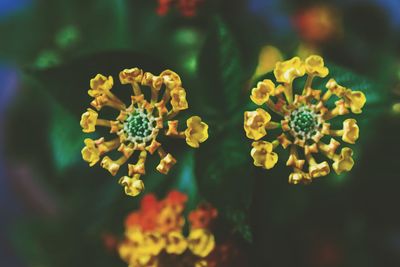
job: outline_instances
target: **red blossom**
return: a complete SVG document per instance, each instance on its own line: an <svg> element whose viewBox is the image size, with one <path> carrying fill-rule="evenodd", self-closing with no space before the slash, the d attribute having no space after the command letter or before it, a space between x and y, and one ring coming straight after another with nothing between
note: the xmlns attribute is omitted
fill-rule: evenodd
<svg viewBox="0 0 400 267"><path fill-rule="evenodd" d="M169 208L177 214L180 214L184 210L185 204L188 198L187 195L175 190L171 191L170 191L166 198L160 203L162 209L168 206Z"/></svg>
<svg viewBox="0 0 400 267"><path fill-rule="evenodd" d="M179 0L178 5L179 10L180 10L182 15L186 17L193 17L196 15L198 6L202 1L203 0Z"/></svg>
<svg viewBox="0 0 400 267"><path fill-rule="evenodd" d="M162 16L167 14L171 8L172 4L176 4L175 5L180 12L182 16L188 17L192 17L196 16L198 7L203 1L204 0L158 0L158 6L156 11L158 15Z"/></svg>
<svg viewBox="0 0 400 267"><path fill-rule="evenodd" d="M147 210L151 209L152 210L159 209L159 202L154 194L146 194L142 199L140 205L141 210Z"/></svg>
<svg viewBox="0 0 400 267"><path fill-rule="evenodd" d="M213 220L217 215L218 213L216 209L209 204L201 204L197 209L191 212L190 213L188 218L191 224L192 229L193 228L208 228Z"/></svg>
<svg viewBox="0 0 400 267"><path fill-rule="evenodd" d="M140 225L141 215L139 211L135 212L133 212L128 215L125 220L125 227L127 228L132 227L136 225Z"/></svg>
<svg viewBox="0 0 400 267"><path fill-rule="evenodd" d="M303 40L308 42L315 43L321 43L326 42L337 37L341 32L341 27L340 16L339 12L335 9L331 7L327 6L314 6L307 9L302 10L295 15L293 20L294 24Z"/></svg>
<svg viewBox="0 0 400 267"><path fill-rule="evenodd" d="M159 5L158 6L156 11L158 15L162 16L167 14L173 1L174 0L158 0Z"/></svg>
<svg viewBox="0 0 400 267"><path fill-rule="evenodd" d="M143 197L140 204L140 210L130 213L125 220L125 225L127 228L136 226L141 228L144 231L152 231L157 229L158 231L167 232L171 229L176 229L182 227L184 221L182 217L182 213L185 207L185 204L188 198L187 195L177 191L170 191L166 198L160 201L159 202L154 194L148 194Z"/></svg>
<svg viewBox="0 0 400 267"><path fill-rule="evenodd" d="M170 191L165 200L168 205L184 205L186 202L188 198L187 195L175 190L171 191Z"/></svg>
<svg viewBox="0 0 400 267"><path fill-rule="evenodd" d="M150 231L155 229L157 225L157 219L160 209L160 203L154 194L146 194L142 199L140 205L140 210L130 213L125 220L125 224L127 228L129 227L138 226L144 231Z"/></svg>

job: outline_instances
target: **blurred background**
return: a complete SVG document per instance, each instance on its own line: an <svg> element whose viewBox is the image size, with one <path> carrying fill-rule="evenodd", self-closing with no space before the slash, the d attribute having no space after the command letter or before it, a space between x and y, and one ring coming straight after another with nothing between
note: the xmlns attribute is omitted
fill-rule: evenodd
<svg viewBox="0 0 400 267"><path fill-rule="evenodd" d="M79 125L80 116L88 107L90 100L87 94L90 79L98 73L116 76L124 68L138 67L154 73L170 68L180 74L187 91L191 114L199 114L210 126L210 138L200 149L195 151L182 145L171 145L180 162L167 177L150 170L144 178L147 193L154 192L161 197L174 188L188 194L190 208L205 199L218 209L221 228L216 235L230 241L246 263L236 262L237 266L299 266L312 267L349 266L400 266L400 218L398 209L400 181L398 165L400 161L400 0L336 0L326 1L304 0L87 0L0 0L0 266L10 267L83 266L126 266L115 251L115 244L123 234L123 222L128 213L138 207L138 198L126 197L117 181L98 166L90 169L81 157L84 136ZM356 117L360 125L360 140L354 147L356 165L349 174L338 176L333 174L315 181L309 186L294 186L287 183L288 170L283 164L268 172L255 168L249 155L251 141L244 138L243 125L243 111L249 107L249 88L274 68L275 62L297 56L304 58L312 53L322 55L328 65L339 67L338 75L350 83L343 85L365 92L368 101L363 113Z"/></svg>

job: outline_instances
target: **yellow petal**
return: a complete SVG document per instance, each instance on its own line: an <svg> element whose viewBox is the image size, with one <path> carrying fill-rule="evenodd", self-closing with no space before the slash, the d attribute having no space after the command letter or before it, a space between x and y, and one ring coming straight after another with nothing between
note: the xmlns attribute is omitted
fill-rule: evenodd
<svg viewBox="0 0 400 267"><path fill-rule="evenodd" d="M274 70L274 74L276 78L277 81L280 82L288 84L292 83L295 78L303 76L305 73L305 68L303 63L299 57L295 57L291 59L286 61L276 63L275 69Z"/></svg>
<svg viewBox="0 0 400 267"><path fill-rule="evenodd" d="M200 260L195 263L195 267L207 267L208 265L207 261L205 260Z"/></svg>
<svg viewBox="0 0 400 267"><path fill-rule="evenodd" d="M151 255L156 256L165 248L166 244L164 237L160 234L162 233L154 232L148 232L144 234L143 244L141 247L140 252L145 255Z"/></svg>
<svg viewBox="0 0 400 267"><path fill-rule="evenodd" d="M362 111L362 109L366 102L366 98L363 92L359 91L351 91L350 89L350 92L346 92L345 98L346 104L348 104L352 112L356 114L360 114Z"/></svg>
<svg viewBox="0 0 400 267"><path fill-rule="evenodd" d="M302 172L294 172L289 175L289 183L294 184L298 184L300 183L307 184L311 182L311 176L309 174Z"/></svg>
<svg viewBox="0 0 400 267"><path fill-rule="evenodd" d="M189 146L196 148L198 148L200 143L202 143L207 140L209 136L208 133L208 126L206 123L202 122L201 118L197 116L191 116L187 121L187 127L188 127L185 131L186 141Z"/></svg>
<svg viewBox="0 0 400 267"><path fill-rule="evenodd" d="M270 169L274 167L278 160L278 156L277 153L273 152L266 154L266 158L264 166L265 169Z"/></svg>
<svg viewBox="0 0 400 267"><path fill-rule="evenodd" d="M102 94L106 93L111 90L111 89L113 85L113 80L112 76L107 77L100 74L97 74L94 78L90 80L90 88L91 88L88 92L89 95L93 97L96 97Z"/></svg>
<svg viewBox="0 0 400 267"><path fill-rule="evenodd" d="M342 140L348 143L352 144L356 143L355 142L359 137L359 128L355 119L346 119L343 123L343 131Z"/></svg>
<svg viewBox="0 0 400 267"><path fill-rule="evenodd" d="M258 86L257 87L252 89L252 92L250 97L253 102L258 105L262 105L269 100L270 95L274 95L275 86L273 82L270 80L266 79L256 85Z"/></svg>
<svg viewBox="0 0 400 267"><path fill-rule="evenodd" d="M115 176L118 171L120 167L120 165L107 156L105 156L101 162L101 167L108 170L109 171L111 175Z"/></svg>
<svg viewBox="0 0 400 267"><path fill-rule="evenodd" d="M125 232L125 238L126 236L127 240L132 241L133 244L136 244L136 246L143 243L145 238L144 234L140 228L136 227L129 227Z"/></svg>
<svg viewBox="0 0 400 267"><path fill-rule="evenodd" d="M82 150L81 152L82 156L83 159L88 162L90 166L92 166L96 164L99 161L100 157L100 152L96 146L94 140L88 138L84 140L85 146Z"/></svg>
<svg viewBox="0 0 400 267"><path fill-rule="evenodd" d="M315 75L323 78L327 76L329 72L328 68L325 67L323 58L317 55L312 55L308 57L307 57L305 61L305 67L307 74L311 75Z"/></svg>
<svg viewBox="0 0 400 267"><path fill-rule="evenodd" d="M171 105L173 110L175 111L179 111L184 110L188 108L188 103L186 99L186 91L181 87L177 87L173 89L172 89L170 93L171 97Z"/></svg>
<svg viewBox="0 0 400 267"><path fill-rule="evenodd" d="M267 134L265 127L266 127L271 118L270 114L264 110L260 108L256 109L258 110L252 111L246 111L244 114L244 129L246 133L246 136L251 139L258 140L263 137Z"/></svg>
<svg viewBox="0 0 400 267"><path fill-rule="evenodd" d="M120 256L125 262L129 262L133 252L135 249L135 247L131 245L133 244L129 242L122 242L118 247L118 252Z"/></svg>
<svg viewBox="0 0 400 267"><path fill-rule="evenodd" d="M310 166L309 169L309 173L312 178L315 178L325 176L329 174L330 173L330 169L329 165L325 160L324 162Z"/></svg>
<svg viewBox="0 0 400 267"><path fill-rule="evenodd" d="M185 222L184 218L180 215L183 209L183 206L181 210L178 209L181 209L174 206L168 205L162 209L158 214L157 219L157 231L163 234L165 234L172 231L180 231L182 228Z"/></svg>
<svg viewBox="0 0 400 267"><path fill-rule="evenodd" d="M170 70L164 70L160 75L160 77L162 77L167 88L170 89L177 87L180 87L182 84L180 77L178 74Z"/></svg>
<svg viewBox="0 0 400 267"><path fill-rule="evenodd" d="M141 176L137 175L136 177L136 174L133 178L126 176L122 177L119 181L119 185L120 183L123 187L124 186L125 193L130 196L136 196L140 194L144 189L144 185L142 181L138 178Z"/></svg>
<svg viewBox="0 0 400 267"><path fill-rule="evenodd" d="M339 97L342 97L346 90L346 88L336 83L338 82L332 78L327 82L326 87L326 88L334 94Z"/></svg>
<svg viewBox="0 0 400 267"><path fill-rule="evenodd" d="M140 83L143 77L143 70L142 70L138 68L132 68L130 69L124 69L124 70L120 72L119 76L121 84L126 84L135 82Z"/></svg>
<svg viewBox="0 0 400 267"><path fill-rule="evenodd" d="M209 255L214 248L215 246L215 239L213 234L206 230L201 228L196 228L198 229L192 229L188 237L188 247L192 252L194 254L200 257L205 257Z"/></svg>
<svg viewBox="0 0 400 267"><path fill-rule="evenodd" d="M106 103L108 103L108 97L103 95L98 95L100 96L96 96L90 104L95 108L99 111L100 110L101 110L103 106L105 106Z"/></svg>
<svg viewBox="0 0 400 267"><path fill-rule="evenodd" d="M333 168L337 174L341 174L342 172L346 172L351 170L352 169L354 165L354 161L352 157L353 153L352 149L346 147L341 150L341 154L339 155L338 156L335 161L332 165Z"/></svg>
<svg viewBox="0 0 400 267"><path fill-rule="evenodd" d="M94 132L95 130L96 122L98 117L98 113L92 109L88 108L86 112L82 114L80 124L83 130L83 132L87 133Z"/></svg>
<svg viewBox="0 0 400 267"><path fill-rule="evenodd" d="M172 254L181 254L186 250L188 245L186 240L182 234L181 232L175 231L171 231L173 232L169 232L166 237L166 249L167 253Z"/></svg>
<svg viewBox="0 0 400 267"><path fill-rule="evenodd" d="M257 166L261 167L265 169L270 169L274 167L278 160L278 155L274 152L273 151L273 144L265 141L258 141L252 143L253 148L251 151L251 155L254 161L254 165Z"/></svg>

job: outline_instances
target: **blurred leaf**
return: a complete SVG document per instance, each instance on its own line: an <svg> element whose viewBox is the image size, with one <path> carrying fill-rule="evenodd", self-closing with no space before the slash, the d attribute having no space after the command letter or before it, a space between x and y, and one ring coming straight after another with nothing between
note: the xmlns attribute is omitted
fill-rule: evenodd
<svg viewBox="0 0 400 267"><path fill-rule="evenodd" d="M197 182L195 174L195 152L193 148L189 148L179 155L178 163L175 167L176 171L174 169L171 174L175 178L175 182L170 189L175 189L185 193L189 196L188 202L186 205L186 210L191 210L195 209L199 201L199 194L197 186Z"/></svg>
<svg viewBox="0 0 400 267"><path fill-rule="evenodd" d="M200 77L204 81L203 96L208 96L206 105L212 109L213 115L218 114L217 116L223 116L234 111L239 105L246 79L242 65L239 51L236 42L229 29L220 17L214 17L211 21L209 27L210 31L206 40L199 59L199 69Z"/></svg>
<svg viewBox="0 0 400 267"><path fill-rule="evenodd" d="M199 187L199 191L202 196L216 206L219 211L221 216L225 217L233 226L247 240L251 239L249 234L247 223L248 218L246 214L252 199L253 181L252 163L250 155L250 143L245 142L245 138L243 130L240 125L228 126L224 131L214 135L210 135L210 139L202 145L196 155L196 176Z"/></svg>
<svg viewBox="0 0 400 267"><path fill-rule="evenodd" d="M170 34L165 28L166 23L155 12L156 2L148 1L138 1L118 0L111 2L107 0L89 0L84 2L77 0L56 0L52 1L33 1L30 7L1 21L0 28L0 35L10 37L4 38L0 44L0 57L19 63L24 66L31 66L39 56L47 51L54 51L59 59L58 64L89 54L118 49L138 49L149 54L159 51L160 42L157 40L169 38ZM137 25L147 25L141 28ZM42 64L35 67L44 67Z"/></svg>
<svg viewBox="0 0 400 267"><path fill-rule="evenodd" d="M234 227L233 231L239 233L243 239L249 243L253 242L253 236L251 228L248 222L247 214L242 210L233 210L227 209L229 210L224 210L225 215L227 218L227 220L231 222L234 226Z"/></svg>
<svg viewBox="0 0 400 267"><path fill-rule="evenodd" d="M244 142L245 138L242 128L236 127L231 127L216 136L213 136L206 142L202 146L196 154L196 173L199 185L203 194L208 196L212 200L218 203L222 203L230 205L237 205L244 206L248 205L250 198L249 192L252 184L252 178L250 174L250 170L252 165L249 153L249 144Z"/></svg>
<svg viewBox="0 0 400 267"><path fill-rule="evenodd" d="M83 147L83 139L86 137L82 131L77 119L60 106L53 102L51 114L49 136L55 164L58 171L62 171L66 168L78 162L82 162L81 154L80 152Z"/></svg>
<svg viewBox="0 0 400 267"><path fill-rule="evenodd" d="M18 248L20 254L24 254L24 261L29 260L29 266L41 266L50 267L51 259L47 256L49 256L48 252L44 246L38 246L36 240L38 233L43 233L43 227L44 223L39 223L35 221L31 221L30 224L26 224L22 223L14 224L10 232L12 235L12 242L14 246ZM48 232L52 225L45 224Z"/></svg>

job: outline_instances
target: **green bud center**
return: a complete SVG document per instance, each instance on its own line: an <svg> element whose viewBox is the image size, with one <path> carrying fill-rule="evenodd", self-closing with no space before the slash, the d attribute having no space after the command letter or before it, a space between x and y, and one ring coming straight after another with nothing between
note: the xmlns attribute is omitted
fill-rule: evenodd
<svg viewBox="0 0 400 267"><path fill-rule="evenodd" d="M304 106L292 112L289 119L289 124L291 129L296 136L302 139L309 139L313 137L317 132L320 124L318 121L318 117L316 113L308 107Z"/></svg>
<svg viewBox="0 0 400 267"><path fill-rule="evenodd" d="M154 128L153 124L154 120L151 119L152 117L149 118L148 114L143 110L138 109L128 116L128 117L125 121L124 126L124 130L127 134L129 138L127 138L132 140L130 141L135 141L146 142L151 136Z"/></svg>

